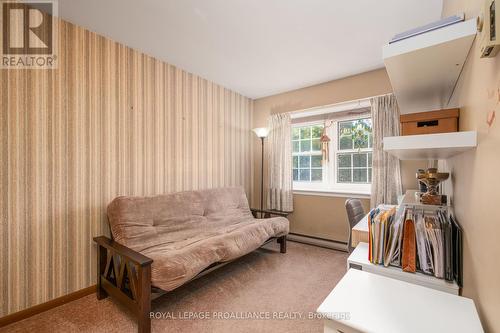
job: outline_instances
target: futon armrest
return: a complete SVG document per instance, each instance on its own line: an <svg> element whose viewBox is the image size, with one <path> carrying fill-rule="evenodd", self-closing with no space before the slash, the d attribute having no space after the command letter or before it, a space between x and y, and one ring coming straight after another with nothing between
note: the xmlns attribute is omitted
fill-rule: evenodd
<svg viewBox="0 0 500 333"><path fill-rule="evenodd" d="M272 216L272 215L284 217L287 217L291 212L274 211L270 210L263 210L251 208L252 209L250 209L254 217L257 217L257 213L259 213L264 214L264 218L268 218Z"/></svg>
<svg viewBox="0 0 500 333"><path fill-rule="evenodd" d="M145 266L150 265L153 261L152 259L147 257L142 254L127 247L104 236L97 237L92 238L98 245L118 254L121 256L134 263L141 266Z"/></svg>

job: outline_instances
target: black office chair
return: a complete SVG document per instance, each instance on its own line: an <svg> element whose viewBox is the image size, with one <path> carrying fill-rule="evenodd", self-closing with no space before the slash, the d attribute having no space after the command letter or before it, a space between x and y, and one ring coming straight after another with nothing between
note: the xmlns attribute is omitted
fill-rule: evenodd
<svg viewBox="0 0 500 333"><path fill-rule="evenodd" d="M345 205L348 217L349 223L349 231L348 250L350 254L354 249L351 244L352 229L365 215L364 209L360 200L355 198L351 198L346 200Z"/></svg>

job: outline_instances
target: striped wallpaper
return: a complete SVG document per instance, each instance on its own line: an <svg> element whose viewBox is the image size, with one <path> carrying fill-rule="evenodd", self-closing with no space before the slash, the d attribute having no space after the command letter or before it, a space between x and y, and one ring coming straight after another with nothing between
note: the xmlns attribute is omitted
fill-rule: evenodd
<svg viewBox="0 0 500 333"><path fill-rule="evenodd" d="M95 247L91 238L107 232L105 206L117 195L150 195L174 191L207 188L229 185L243 185L249 195L251 188L251 133L252 101L225 88L64 21L59 21L58 70L1 70L0 91L1 108L0 157L1 166L0 183L0 317L95 284Z"/></svg>

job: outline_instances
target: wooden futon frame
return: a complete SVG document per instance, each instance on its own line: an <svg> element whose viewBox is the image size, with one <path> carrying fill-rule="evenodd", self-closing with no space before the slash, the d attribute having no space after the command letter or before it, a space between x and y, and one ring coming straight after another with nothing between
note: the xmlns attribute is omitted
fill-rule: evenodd
<svg viewBox="0 0 500 333"><path fill-rule="evenodd" d="M97 298L100 300L105 298L109 295L130 309L138 317L138 332L141 333L151 332L151 316L150 318L152 296L155 294L155 298L160 297L167 292L151 286L151 265L153 260L140 253L120 244L104 236L94 237L94 240L98 244L97 260ZM286 213L265 210L251 209L252 213L255 218L269 218L273 215L287 217ZM194 277L191 281L200 277L208 273L229 263L230 262L214 263ZM276 239L280 246L280 253L286 253L286 236L280 237L273 237L267 240L262 246Z"/></svg>

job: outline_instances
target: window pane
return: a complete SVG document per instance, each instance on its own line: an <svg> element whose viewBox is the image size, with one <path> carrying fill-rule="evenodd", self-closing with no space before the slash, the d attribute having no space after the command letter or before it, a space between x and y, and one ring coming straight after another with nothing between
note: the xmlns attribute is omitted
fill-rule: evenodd
<svg viewBox="0 0 500 333"><path fill-rule="evenodd" d="M352 127L352 122L354 121L342 121L340 122L339 123L339 133L342 134L344 133L344 129L346 129L350 130ZM348 132L347 134L349 134Z"/></svg>
<svg viewBox="0 0 500 333"><path fill-rule="evenodd" d="M299 169L299 180L302 181L310 181L310 169Z"/></svg>
<svg viewBox="0 0 500 333"><path fill-rule="evenodd" d="M366 123L362 120L357 120L352 122L352 136L354 144L354 149L367 148L368 146L368 135L367 137L368 132L366 130Z"/></svg>
<svg viewBox="0 0 500 333"><path fill-rule="evenodd" d="M358 137L353 141L354 145L354 149L361 149L368 148L368 137L366 136L361 136L363 137Z"/></svg>
<svg viewBox="0 0 500 333"><path fill-rule="evenodd" d="M341 136L339 139L339 149L342 150L349 149L353 149L353 143L352 138L349 134L349 136Z"/></svg>
<svg viewBox="0 0 500 333"><path fill-rule="evenodd" d="M353 172L353 182L354 182L361 183L359 182L366 183L367 181L367 168L364 168L360 169L354 169Z"/></svg>
<svg viewBox="0 0 500 333"><path fill-rule="evenodd" d="M299 167L302 168L310 168L310 156L300 156L299 159Z"/></svg>
<svg viewBox="0 0 500 333"><path fill-rule="evenodd" d="M309 140L304 140L300 141L300 151L303 152L309 152L311 149L311 141Z"/></svg>
<svg viewBox="0 0 500 333"><path fill-rule="evenodd" d="M320 138L323 130L323 126L319 125L312 127L312 138Z"/></svg>
<svg viewBox="0 0 500 333"><path fill-rule="evenodd" d="M301 128L300 129L300 138L303 139L310 139L311 135L310 127L303 127Z"/></svg>
<svg viewBox="0 0 500 333"><path fill-rule="evenodd" d="M339 149L352 149L352 134L351 136L352 121L344 121L338 123L338 134Z"/></svg>
<svg viewBox="0 0 500 333"><path fill-rule="evenodd" d="M314 181L321 181L322 179L322 169L312 169L311 172L311 180Z"/></svg>
<svg viewBox="0 0 500 333"><path fill-rule="evenodd" d="M341 183L346 183L346 182L350 183L351 181L351 169L338 169L338 182Z"/></svg>
<svg viewBox="0 0 500 333"><path fill-rule="evenodd" d="M298 168L298 156L293 156L293 168Z"/></svg>
<svg viewBox="0 0 500 333"><path fill-rule="evenodd" d="M372 168L368 168L368 182L371 183L372 181Z"/></svg>
<svg viewBox="0 0 500 333"><path fill-rule="evenodd" d="M371 167L372 165L372 153L370 153L372 152L368 153L368 167Z"/></svg>
<svg viewBox="0 0 500 333"><path fill-rule="evenodd" d="M298 169L293 169L293 181L298 181Z"/></svg>
<svg viewBox="0 0 500 333"><path fill-rule="evenodd" d="M300 128L292 128L292 140L296 140L300 138Z"/></svg>
<svg viewBox="0 0 500 333"><path fill-rule="evenodd" d="M354 146L355 149L365 148L369 148L369 140L370 142L369 136L371 133L371 119L362 119L353 121L352 127Z"/></svg>
<svg viewBox="0 0 500 333"><path fill-rule="evenodd" d="M370 118L365 118L367 119L363 119L363 121L369 129L371 134L372 124L372 119Z"/></svg>
<svg viewBox="0 0 500 333"><path fill-rule="evenodd" d="M339 149L343 150L348 149L372 148L372 133L371 129L372 127L370 118L356 120L339 122L339 131L338 133Z"/></svg>
<svg viewBox="0 0 500 333"><path fill-rule="evenodd" d="M339 154L338 157L338 166L341 167L351 167L351 154Z"/></svg>
<svg viewBox="0 0 500 333"><path fill-rule="evenodd" d="M292 146L293 152L299 152L300 148L300 141L292 141Z"/></svg>
<svg viewBox="0 0 500 333"><path fill-rule="evenodd" d="M319 139L313 139L312 142L312 150L315 151L321 151L321 143Z"/></svg>
<svg viewBox="0 0 500 333"><path fill-rule="evenodd" d="M366 167L367 165L367 154L365 153L362 153L358 154L353 154L353 166L356 167Z"/></svg>
<svg viewBox="0 0 500 333"><path fill-rule="evenodd" d="M311 156L311 163L312 167L321 167L322 156L320 155L316 155L318 156Z"/></svg>

